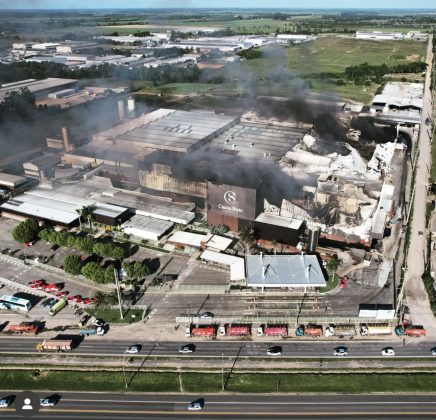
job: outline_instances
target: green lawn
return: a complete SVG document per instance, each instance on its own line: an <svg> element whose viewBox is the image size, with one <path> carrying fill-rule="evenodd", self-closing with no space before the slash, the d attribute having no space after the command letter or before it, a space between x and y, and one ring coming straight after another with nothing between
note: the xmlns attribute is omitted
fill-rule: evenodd
<svg viewBox="0 0 436 420"><path fill-rule="evenodd" d="M225 371L226 391L248 393L295 392L338 393L395 392L436 392L436 382L434 373L396 373L383 374L349 373L327 374L318 373L308 374L304 373L274 374L248 374L243 373L233 374L227 382L227 373ZM119 371L83 371L35 370L0 370L0 389L7 390L19 389L69 391L91 391L122 392L124 388L123 372ZM221 392L221 373L204 373L148 372L138 373L133 379L133 372L127 372L127 379L132 380L128 391L143 392L181 392L180 383L184 392L194 393Z"/></svg>
<svg viewBox="0 0 436 420"><path fill-rule="evenodd" d="M131 309L128 310L124 309L124 319L121 321L119 309L100 309L90 309L86 311L97 318L102 319L107 323L122 323L137 322L141 320L143 315L143 310Z"/></svg>

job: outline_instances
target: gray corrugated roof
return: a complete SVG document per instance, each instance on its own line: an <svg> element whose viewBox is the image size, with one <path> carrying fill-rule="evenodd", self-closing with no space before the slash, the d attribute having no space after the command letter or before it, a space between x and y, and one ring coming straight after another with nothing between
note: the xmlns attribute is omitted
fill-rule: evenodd
<svg viewBox="0 0 436 420"><path fill-rule="evenodd" d="M256 255L246 256L246 262L247 282L248 286L283 287L324 287L326 284L323 272L316 256L314 255L299 254L297 255Z"/></svg>

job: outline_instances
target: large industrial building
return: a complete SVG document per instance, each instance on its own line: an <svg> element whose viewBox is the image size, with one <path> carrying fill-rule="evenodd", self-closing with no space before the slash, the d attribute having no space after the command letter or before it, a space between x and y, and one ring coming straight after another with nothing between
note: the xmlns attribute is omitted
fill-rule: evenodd
<svg viewBox="0 0 436 420"><path fill-rule="evenodd" d="M241 120L240 116L231 116L203 111L185 111L166 109L159 109L142 116L126 121L108 130L95 134L91 142L65 155L64 160L72 165L105 164L105 173L115 181L138 183L146 193L172 198L177 201L195 203L198 208L206 210L208 222L213 225L225 225L237 232L245 224L254 222L264 209L264 196L274 201L293 189L290 177L280 171L277 162L285 156L288 150L299 142L309 129L290 125L271 124ZM298 226L297 233L285 237L293 245L298 244L298 235L303 226L301 221L289 225L290 230Z"/></svg>

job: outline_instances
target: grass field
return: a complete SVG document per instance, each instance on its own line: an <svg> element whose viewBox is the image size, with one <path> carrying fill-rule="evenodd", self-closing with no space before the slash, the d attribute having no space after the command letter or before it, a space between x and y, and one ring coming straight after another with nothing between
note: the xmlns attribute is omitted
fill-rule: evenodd
<svg viewBox="0 0 436 420"><path fill-rule="evenodd" d="M137 322L141 320L143 315L143 310L139 310L133 309L124 310L124 317L123 321L120 317L120 313L118 309L91 309L86 311L90 313L89 314L94 316L97 318L102 319L107 323L122 323Z"/></svg>
<svg viewBox="0 0 436 420"><path fill-rule="evenodd" d="M399 392L436 392L435 374L429 373L391 373L387 374L369 373L348 373L326 374L311 373L265 374L235 373L228 379L225 371L226 391L230 392L253 393L292 392L314 392L319 393L332 392L336 393ZM18 389L70 391L94 391L117 392L124 391L124 381L122 371L84 371L36 370L0 370L0 389L9 390ZM127 378L130 382L129 391L144 392L185 392L194 393L221 392L221 373L165 372L153 372L139 373L133 377L133 372L127 372Z"/></svg>
<svg viewBox="0 0 436 420"><path fill-rule="evenodd" d="M178 83L155 87L151 86L145 87L141 92L186 95L198 94L233 95L258 95L289 96L293 89L308 83L314 92L334 94L346 99L367 103L374 95L378 87L377 83L369 86L357 86L350 82L340 86L326 80L320 79L314 76L322 72L342 73L346 67L366 62L373 65L379 65L385 63L389 65L425 60L426 43L389 41L378 42L331 36L326 36L309 43L281 48L266 47L262 49L264 53L262 58L249 60L230 64L215 71L223 74L227 80L233 80L233 82L214 85L201 83ZM273 81L276 75L286 81L283 82ZM421 75L412 75L413 81ZM299 76L303 77L305 81L301 80Z"/></svg>

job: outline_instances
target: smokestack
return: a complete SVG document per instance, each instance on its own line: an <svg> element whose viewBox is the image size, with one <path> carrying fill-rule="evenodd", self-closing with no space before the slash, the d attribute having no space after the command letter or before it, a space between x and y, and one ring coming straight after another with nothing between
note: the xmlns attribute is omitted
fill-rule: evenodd
<svg viewBox="0 0 436 420"><path fill-rule="evenodd" d="M119 101L118 99L118 110L120 122L121 121L125 119L125 117L124 100L120 99Z"/></svg>
<svg viewBox="0 0 436 420"><path fill-rule="evenodd" d="M128 113L134 113L136 109L136 105L135 100L133 97L129 97L127 101L127 107Z"/></svg>
<svg viewBox="0 0 436 420"><path fill-rule="evenodd" d="M68 131L66 127L62 127L62 131L64 147L64 151L67 153L71 152L72 151L72 147L69 141Z"/></svg>

